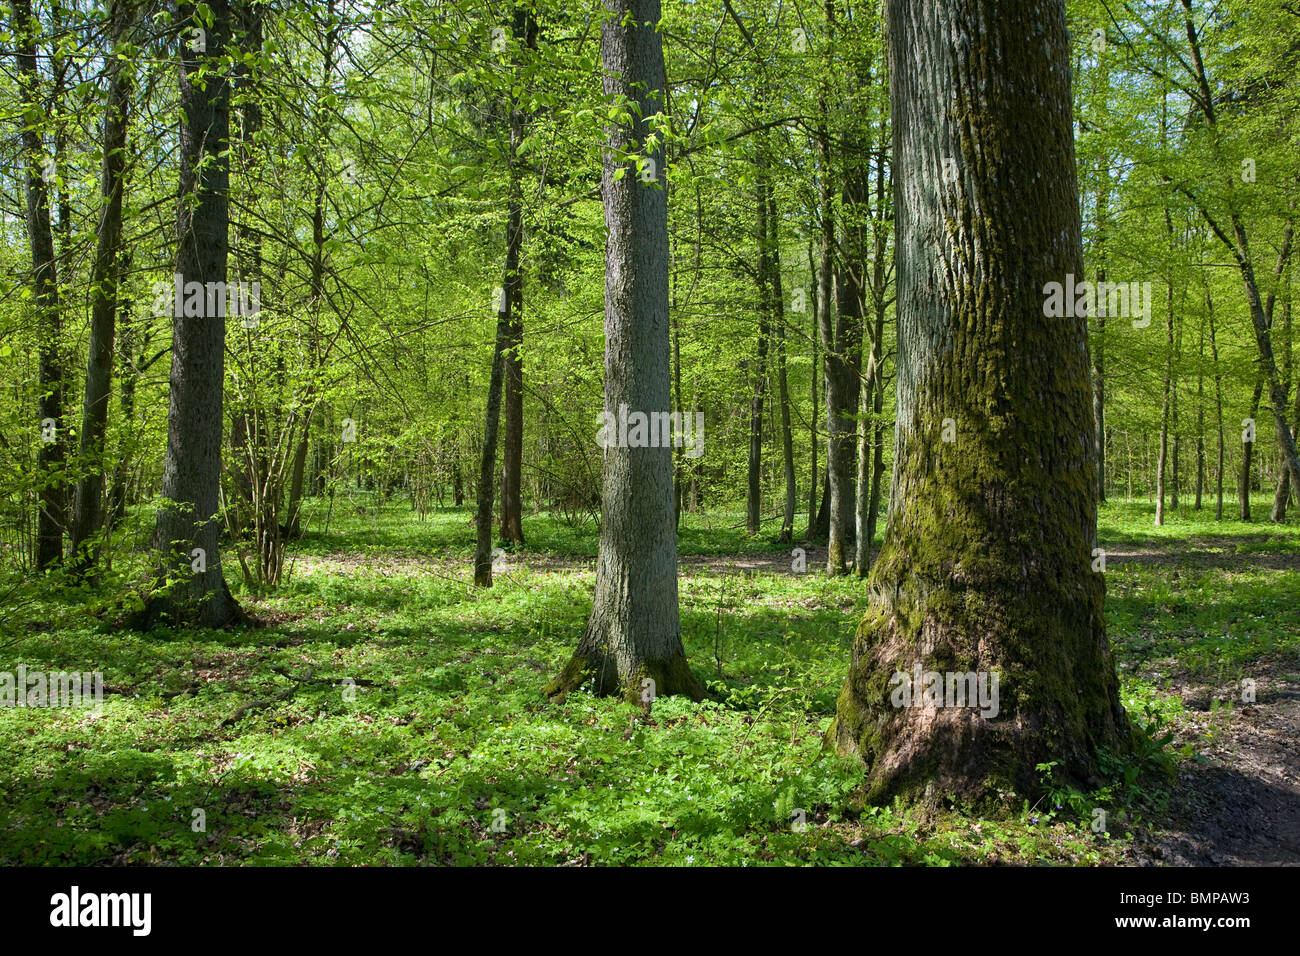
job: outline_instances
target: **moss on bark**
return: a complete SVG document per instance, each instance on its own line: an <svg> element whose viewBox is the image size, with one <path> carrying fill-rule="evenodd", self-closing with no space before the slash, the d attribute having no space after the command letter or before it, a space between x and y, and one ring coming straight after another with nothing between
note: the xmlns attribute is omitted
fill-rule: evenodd
<svg viewBox="0 0 1300 956"><path fill-rule="evenodd" d="M1095 786L1099 751L1121 751L1129 737L1103 618L1104 580L1090 569L1096 533L1096 474L1086 316L1047 317L1043 305L1045 284L1083 275L1071 125L1068 39L1061 0L1010 0L954 6L930 0L890 0L888 7L896 167L896 239L899 277L897 449L886 538L868 581L870 607L855 635L850 667L826 741L867 764L863 798L986 803L1008 793L1031 795L1040 787L1035 764L1055 760L1074 782ZM998 675L997 714L953 703L900 706L893 696L893 677L920 670Z"/></svg>
<svg viewBox="0 0 1300 956"><path fill-rule="evenodd" d="M675 653L670 659L640 661L621 669L615 655L606 652L585 637L559 673L544 688L545 696L560 699L589 681L593 681L593 693L599 696L617 696L628 702L647 707L655 697L682 695L699 702L709 695L691 670L684 653ZM646 680L653 681L653 693L648 693L651 685L645 684Z"/></svg>

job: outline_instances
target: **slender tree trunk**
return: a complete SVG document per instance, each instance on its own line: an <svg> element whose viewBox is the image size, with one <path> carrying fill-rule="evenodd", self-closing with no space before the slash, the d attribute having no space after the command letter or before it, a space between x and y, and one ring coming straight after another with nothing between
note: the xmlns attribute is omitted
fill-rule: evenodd
<svg viewBox="0 0 1300 956"><path fill-rule="evenodd" d="M1170 420L1172 479L1170 491L1171 506L1177 514L1179 505L1181 466L1181 440L1179 410L1179 370L1181 366L1181 328L1176 328L1175 333L1175 340L1171 370L1170 401Z"/></svg>
<svg viewBox="0 0 1300 956"><path fill-rule="evenodd" d="M771 250L768 259L772 297L778 384L778 401L780 406L783 473L785 488L783 520L779 540L789 544L793 539L793 527L797 493L787 367L785 316L780 251L781 245L778 209L774 193L769 189L768 202L768 236Z"/></svg>
<svg viewBox="0 0 1300 956"><path fill-rule="evenodd" d="M132 318L132 303L122 298L119 302L119 317L117 323L117 359L119 367L119 409L122 437L115 455L116 461L109 498L109 526L113 528L125 515L128 505L132 503L129 489L130 477L130 453L134 451L133 438L135 431L135 391L140 372L134 355L136 332ZM121 274L129 273L131 259L129 250L122 250ZM140 363L145 358L141 354Z"/></svg>
<svg viewBox="0 0 1300 956"><path fill-rule="evenodd" d="M757 227L759 326L750 414L749 449L747 468L746 529L749 535L757 535L761 528L761 491L763 420L764 405L768 383L767 366L768 341L770 333L771 295L768 262L767 181L760 177L757 187Z"/></svg>
<svg viewBox="0 0 1300 956"><path fill-rule="evenodd" d="M1217 237L1233 254L1242 278L1259 357L1259 367L1267 393L1280 449L1295 484L1300 488L1300 457L1295 438L1287 421L1287 401L1274 355L1270 331L1275 301L1275 291L1269 293L1265 304L1256 276L1248 235L1237 204L1229 204L1230 236L1209 211L1197 202L1198 209ZM1191 0L1181 0L1185 13L1185 24L1199 95L1194 102L1204 117L1217 151L1218 143L1216 99L1211 90L1201 50ZM1274 272L1275 285L1285 273L1292 253L1293 225L1289 222L1284 231ZM1194 195L1183 191L1196 201Z"/></svg>
<svg viewBox="0 0 1300 956"><path fill-rule="evenodd" d="M508 297L504 296L499 308L488 394L485 413L484 436L480 451L480 467L477 487L476 542L474 565L475 586L491 587L493 583L492 552L492 511L494 495L494 478L498 439L505 349L509 334Z"/></svg>
<svg viewBox="0 0 1300 956"><path fill-rule="evenodd" d="M1105 338L1106 308L1104 300L1099 295L1093 353L1093 387L1094 444L1097 456L1097 498L1099 503L1106 502L1105 359ZM1110 156L1104 153L1098 163L1098 184L1096 196L1098 280L1099 285L1106 281L1106 256L1109 234ZM1100 57L1098 66L1103 110L1109 107L1109 65L1106 57Z"/></svg>
<svg viewBox="0 0 1300 956"><path fill-rule="evenodd" d="M1216 521L1223 520L1225 455L1225 436L1223 407L1222 374L1219 362L1213 302L1208 282L1205 286L1205 299L1207 320L1209 331L1214 378L1217 439L1216 494Z"/></svg>
<svg viewBox="0 0 1300 956"><path fill-rule="evenodd" d="M1156 475L1156 504L1155 525L1163 526L1166 494L1166 469L1168 454L1172 375L1174 328L1174 295L1172 274L1166 273L1167 294L1166 299L1166 344L1161 415ZM1167 205L1164 214L1169 255L1173 254L1173 227ZM1164 112L1162 106L1161 139L1163 144L1165 132Z"/></svg>
<svg viewBox="0 0 1300 956"><path fill-rule="evenodd" d="M1098 466L1097 499L1100 504L1106 502L1105 419L1105 331L1106 311L1104 307L1098 309L1095 344L1093 351L1093 402L1094 444L1097 455ZM1104 268L1098 268L1098 285L1105 282L1106 272ZM1098 202L1102 202L1099 195Z"/></svg>
<svg viewBox="0 0 1300 956"><path fill-rule="evenodd" d="M40 73L37 60L37 39L41 26L33 14L30 0L15 0L12 6L22 114L20 128L26 175L25 194L33 296L39 331L37 399L41 443L37 455L38 508L36 547L36 567L42 571L61 563L63 556L63 534L66 523L66 480L63 476L66 461L65 376L61 352L62 326L57 263L50 211L49 158L45 152L41 130L48 116L40 94Z"/></svg>
<svg viewBox="0 0 1300 956"><path fill-rule="evenodd" d="M177 273L183 289L190 283L220 283L221 295L208 295L199 315L192 314L190 297L175 307L167 445L154 546L164 578L176 581L156 595L148 616L163 615L212 627L229 626L243 617L224 580L218 545L220 530L218 503L222 447L225 319L225 284L227 280L230 86L220 66L230 34L231 16L228 0L208 0L209 21L200 21L194 4L177 5L181 61L180 84L181 127ZM187 41L194 27L205 30L204 50L196 52Z"/></svg>
<svg viewBox="0 0 1300 956"><path fill-rule="evenodd" d="M1253 453L1256 435L1251 434L1255 429L1263 387L1262 378L1257 378L1252 394L1249 418L1250 425L1243 423L1242 454L1238 484L1239 512L1240 520L1248 522L1252 520L1250 497L1252 480Z"/></svg>
<svg viewBox="0 0 1300 956"><path fill-rule="evenodd" d="M522 177L517 154L524 137L528 119L517 98L512 96L510 119L509 160L510 191L504 288L508 309L507 338L504 349L504 422L500 533L503 541L520 546L524 541L522 526L523 370L521 351L523 340L523 278L519 267L523 236L523 212ZM513 36L518 45L529 51L536 50L538 27L531 5L521 4L515 7L512 25Z"/></svg>
<svg viewBox="0 0 1300 956"><path fill-rule="evenodd" d="M865 531L866 564L869 565L876 532L881 499L884 469L883 456L885 425L884 414L883 339L887 306L888 279L885 262L888 253L886 228L889 220L886 208L888 197L886 166L884 159L888 126L882 118L880 154L876 160L876 202L873 226L874 232L872 287L874 314L868 375L868 383L872 396L871 420L873 455L871 482ZM859 554L864 553L860 543Z"/></svg>
<svg viewBox="0 0 1300 956"><path fill-rule="evenodd" d="M1292 324L1289 267L1285 284L1285 297L1283 303L1282 349L1283 353L1282 386L1284 397L1290 394L1292 374ZM1271 522L1278 523L1285 521L1287 507L1291 492L1290 473L1286 466L1285 452L1279 448L1279 468L1280 476L1270 516Z"/></svg>
<svg viewBox="0 0 1300 956"><path fill-rule="evenodd" d="M676 317L677 313L675 307L671 314L673 358L674 402L674 409L680 417L684 415L684 406L682 394L680 337L680 324ZM680 527L683 497L683 474L686 470L684 452L684 448L677 445L674 449L674 528Z"/></svg>
<svg viewBox="0 0 1300 956"><path fill-rule="evenodd" d="M628 123L611 124L603 163L602 192L607 230L606 275L605 465L600 536L593 610L573 656L545 692L560 696L592 679L597 694L618 695L647 707L656 695L685 694L701 700L705 693L688 666L682 643L678 602L676 532L673 513L672 449L656 442L638 446L613 437L621 411L665 414L670 407L667 210L663 142L648 149L647 137L664 108L665 69L659 29L660 0L606 0L601 42L605 96L636 104ZM642 151L654 162L653 179L644 183L623 157L630 151Z"/></svg>
<svg viewBox="0 0 1300 956"><path fill-rule="evenodd" d="M825 117L829 108L828 79L819 93L819 111L822 117L817 128L819 164L820 254L820 275L818 319L823 353L827 434L826 492L822 504L827 510L828 574L845 573L854 513L852 497L854 448L848 425L856 418L856 403L849 405L849 355L842 331L845 323L838 313L847 300L844 292L837 293L835 285L835 228L833 180L834 176L829 133ZM831 0L826 1L827 34L834 36L835 7ZM833 54L833 38L826 42L828 68Z"/></svg>
<svg viewBox="0 0 1300 956"><path fill-rule="evenodd" d="M90 568L96 560L89 543L101 528L104 516L105 474L107 470L105 447L114 353L114 340L118 301L117 288L120 264L123 196L129 106L132 86L131 68L110 51L106 68L109 78L103 142L104 148L101 178L101 210L91 282L91 321L79 453L81 474L76 490L71 549L81 567ZM120 38L125 5L119 3L113 28L114 42Z"/></svg>
<svg viewBox="0 0 1300 956"><path fill-rule="evenodd" d="M1063 0L976 0L959 6L940 0L890 0L886 3L894 137L899 391L895 476L884 543L868 580L869 609L860 626L828 739L867 764L866 799L994 801L999 790L1031 794L1041 787L1037 763L1055 760L1062 779L1096 780L1100 749L1122 753L1127 725L1105 631L1103 578L1090 565L1096 534L1096 474L1086 317L1045 318L1044 287L1083 270L1072 130L1069 42ZM935 707L932 679L911 689L912 707L899 694L915 671L969 673L990 691L996 673L1002 690L995 713L949 691L951 706ZM943 419L959 422L956 442L942 441ZM955 164L957 182L944 182L945 158Z"/></svg>
<svg viewBox="0 0 1300 956"><path fill-rule="evenodd" d="M811 341L812 349L811 374L811 415L809 421L810 449L810 476L807 538L812 539L820 535L818 520L819 489L818 460L819 437L817 431L817 423L819 419L819 400L822 386L819 380L819 370L821 366L819 351L819 311L820 281L811 243L808 252L810 276L812 283L810 300L812 319Z"/></svg>
<svg viewBox="0 0 1300 956"><path fill-rule="evenodd" d="M1205 419L1204 396L1204 321L1198 331L1197 382L1196 421L1196 465L1194 510L1198 511L1202 510L1205 475L1205 453L1204 430Z"/></svg>

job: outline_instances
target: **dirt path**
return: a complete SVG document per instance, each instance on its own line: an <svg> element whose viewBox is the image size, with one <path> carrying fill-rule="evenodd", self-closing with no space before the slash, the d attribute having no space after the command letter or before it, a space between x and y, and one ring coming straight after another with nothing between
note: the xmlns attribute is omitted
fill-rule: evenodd
<svg viewBox="0 0 1300 956"><path fill-rule="evenodd" d="M1178 730L1176 742L1194 738L1210 761L1204 763L1186 762L1181 766L1169 821L1134 850L1133 863L1171 865L1300 865L1300 680L1283 666L1273 662L1257 682L1255 704L1236 704L1231 711L1210 712L1211 694L1222 700L1241 696L1238 687L1184 687L1189 714Z"/></svg>
<svg viewBox="0 0 1300 956"><path fill-rule="evenodd" d="M1167 820L1134 847L1130 862L1145 865L1300 865L1300 672L1300 664L1293 660L1259 660L1256 671L1255 703L1242 703L1239 685L1207 686L1187 678L1174 682L1186 706L1186 715L1175 728L1175 744L1194 742L1203 755L1201 761L1182 763ZM1278 535L1260 534L1239 536L1198 536L1180 541L1158 540L1106 549L1111 567L1129 564L1237 572L1257 570L1300 570L1300 552L1259 550L1278 541ZM1215 698L1221 702L1217 712L1210 709Z"/></svg>

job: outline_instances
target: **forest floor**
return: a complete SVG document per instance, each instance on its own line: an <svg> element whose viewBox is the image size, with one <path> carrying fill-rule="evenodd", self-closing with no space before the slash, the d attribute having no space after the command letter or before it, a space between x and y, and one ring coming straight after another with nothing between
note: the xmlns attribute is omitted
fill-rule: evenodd
<svg viewBox="0 0 1300 956"><path fill-rule="evenodd" d="M1214 520L1184 508L1157 530L1148 502L1107 504L1102 513L1098 543L1107 550L1107 616L1126 708L1139 732L1138 755L1113 762L1111 783L1088 795L1047 782L1047 797L991 817L888 807L848 810L862 768L820 750L864 602L860 580L819 575L825 549L793 550L737 531L735 514L686 516L680 542L683 639L694 668L717 696L702 704L662 697L647 718L636 707L576 692L561 703L546 702L540 689L563 663L591 607L595 533L544 515L525 517L526 549L499 557L496 586L484 592L470 586L471 527L464 511L439 511L419 521L404 503L357 497L294 547L288 581L260 600L237 586L237 562L227 557L226 573L256 625L231 631L124 631L112 581L100 591L29 590L0 621L0 669L103 671L106 693L102 710L0 709L0 863L728 865L815 864L1300 864L1300 526Z"/></svg>
<svg viewBox="0 0 1300 956"><path fill-rule="evenodd" d="M1185 709L1171 722L1177 739L1199 742L1197 759L1184 761L1178 769L1179 787L1164 825L1135 846L1132 856L1136 862L1183 865L1300 865L1300 704L1300 663L1294 653L1261 653L1235 678L1223 681L1224 671L1179 666L1175 658L1164 673L1165 686L1179 693ZM1164 568L1173 582L1189 571L1196 575L1210 572L1227 586L1234 576L1263 570L1280 572L1278 597L1300 604L1300 589L1291 582L1300 568L1300 553L1286 545L1287 538L1266 532L1234 535L1191 535L1180 541L1149 541L1108 551L1110 565ZM1243 681L1254 681L1252 701L1243 700ZM1232 622L1249 626L1248 608L1243 608L1241 617Z"/></svg>

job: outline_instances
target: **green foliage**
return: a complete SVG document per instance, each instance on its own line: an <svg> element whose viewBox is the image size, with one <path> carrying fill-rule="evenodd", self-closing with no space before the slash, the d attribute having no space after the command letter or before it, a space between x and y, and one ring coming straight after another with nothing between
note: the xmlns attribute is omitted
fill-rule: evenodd
<svg viewBox="0 0 1300 956"><path fill-rule="evenodd" d="M370 498L373 517L343 511L325 534L303 540L294 575L280 592L249 604L267 626L230 631L119 632L103 621L93 589L73 600L14 578L9 617L6 668L102 670L108 691L102 712L0 709L0 861L7 863L495 863L655 865L1089 863L1119 860L1126 841L1090 831L1091 811L1102 806L1129 832L1159 813L1171 793L1168 769L1197 755L1197 741L1177 730L1184 708L1168 677L1184 666L1176 651L1149 677L1126 677L1122 694L1136 728L1133 757L1104 761L1107 783L1086 795L1054 779L1054 763L1043 764L1044 797L1013 818L989 819L955 810L928 817L897 807L850 809L861 769L820 749L863 595L854 580L788 572L788 558L731 530L733 514L690 516L683 534L682 617L687 656L719 695L715 701L658 698L651 711L576 691L560 705L546 703L540 689L570 652L591 601L593 538L576 538L555 515L526 518L529 547L506 567L491 592L470 587L471 536L463 511L446 510L412 522L408 503ZM1150 659L1137 651L1151 568L1119 563L1108 572L1111 593L1123 599L1111 613L1111 637L1122 665ZM1255 574L1230 575L1200 613L1212 615L1253 593ZM726 646L721 678L712 659L721 596ZM1116 508L1105 523L1134 533L1149 523ZM1273 541L1273 553L1297 554L1300 540L1293 530ZM740 561L771 560L774 569L750 576L733 567ZM192 830L194 809L206 811L206 832ZM1175 565L1183 575L1222 574Z"/></svg>

